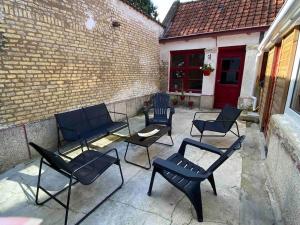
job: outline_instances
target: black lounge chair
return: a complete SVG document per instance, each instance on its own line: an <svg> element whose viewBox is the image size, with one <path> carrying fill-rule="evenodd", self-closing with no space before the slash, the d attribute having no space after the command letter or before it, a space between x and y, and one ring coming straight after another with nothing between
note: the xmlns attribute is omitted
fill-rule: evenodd
<svg viewBox="0 0 300 225"><path fill-rule="evenodd" d="M197 214L197 218L199 222L203 222L202 204L201 195L201 188L200 183L207 179L208 179L213 189L215 195L217 195L213 173L220 166L237 150L240 149L245 136L241 136L229 149L224 152L217 148L213 146L198 142L191 139L184 139L178 152L174 154L165 160L158 158L153 162L153 166L154 166L150 183L148 193L149 196L151 196L152 189L155 176L156 172L160 174L169 182L182 192L188 197L195 209ZM206 151L220 155L220 157L206 170L199 166L193 163L184 157L185 152L187 144Z"/></svg>
<svg viewBox="0 0 300 225"><path fill-rule="evenodd" d="M168 94L164 93L158 93L153 96L153 105L150 107L144 109L145 119L145 123L146 127L150 125L151 124L158 124L167 126L171 128L168 134L171 135L172 131L172 117L175 112L174 108L170 106L170 97ZM149 111L152 110L152 108L154 112L154 116L153 118L149 118Z"/></svg>
<svg viewBox="0 0 300 225"><path fill-rule="evenodd" d="M240 137L239 129L238 125L236 121L240 115L242 111L242 110L226 105L219 114L216 120L207 120L207 121L195 119L197 115L203 113L217 113L215 112L196 112L194 115L193 121L192 122L192 126L190 131L190 135L193 137L200 136L200 142L202 141L202 137L225 137L228 132L232 133L238 137ZM223 135L204 135L205 130L206 131L210 131L219 133L223 133ZM196 135L192 133L194 125L197 128L200 133L200 135ZM236 125L237 133L231 130L234 124Z"/></svg>
<svg viewBox="0 0 300 225"><path fill-rule="evenodd" d="M92 150L85 151L73 159L68 162L64 160L57 154L47 150L33 143L29 143L42 157L40 163L37 187L36 198L36 205L42 205L52 199L53 199L62 206L66 209L65 215L65 219L64 224L67 225L71 191L71 186L79 182L83 185L90 185L103 173L111 166L114 164L118 166L119 168L122 181L120 185L112 192L107 196L75 224L79 224L85 219L93 212L105 201L118 190L122 187L124 181L118 153L116 149L112 149L104 153ZM52 194L41 186L42 167L44 163L45 164L55 170L69 179L69 183L66 187L54 194ZM68 189L67 201L68 202L64 203L56 197L56 196ZM46 193L50 197L45 200L39 203L39 191L40 189ZM108 155L108 154L115 151L116 157Z"/></svg>

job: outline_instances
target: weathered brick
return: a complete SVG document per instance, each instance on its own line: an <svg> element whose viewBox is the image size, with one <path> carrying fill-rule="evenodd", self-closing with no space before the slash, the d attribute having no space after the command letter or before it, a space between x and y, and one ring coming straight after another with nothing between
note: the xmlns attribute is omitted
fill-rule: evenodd
<svg viewBox="0 0 300 225"><path fill-rule="evenodd" d="M159 76L159 46L158 39L162 31L162 27L141 14L132 18L134 9L130 8L121 1L93 0L87 1L76 0L70 1L70 6L61 1L53 1L49 0L37 1L32 5L30 1L20 0L15 5L15 0L5 0L3 7L4 18L5 24L0 24L1 30L8 39L6 51L1 53L3 63L0 67L0 89L2 106L5 111L1 111L1 120L8 124L18 124L50 117L56 112L65 111L79 106L96 104L100 102L113 102L150 94L158 90ZM91 32L85 26L87 19L87 11L90 7L95 12L102 12L94 15L96 26ZM110 17L120 22L121 26L117 28L112 28Z"/></svg>

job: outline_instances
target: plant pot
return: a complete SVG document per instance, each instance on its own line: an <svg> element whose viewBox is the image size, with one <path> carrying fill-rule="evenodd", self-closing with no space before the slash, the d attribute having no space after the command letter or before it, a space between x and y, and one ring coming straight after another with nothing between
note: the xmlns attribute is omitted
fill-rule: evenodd
<svg viewBox="0 0 300 225"><path fill-rule="evenodd" d="M144 101L144 106L147 107L150 105L150 101Z"/></svg>
<svg viewBox="0 0 300 225"><path fill-rule="evenodd" d="M173 106L176 106L178 103L177 99L176 99L172 101Z"/></svg>
<svg viewBox="0 0 300 225"><path fill-rule="evenodd" d="M203 70L203 75L205 76L209 76L211 74L211 70Z"/></svg>
<svg viewBox="0 0 300 225"><path fill-rule="evenodd" d="M180 97L181 101L184 101L185 97L186 96L182 95Z"/></svg>
<svg viewBox="0 0 300 225"><path fill-rule="evenodd" d="M193 107L194 102L193 101L189 101L188 104L189 108L192 109Z"/></svg>

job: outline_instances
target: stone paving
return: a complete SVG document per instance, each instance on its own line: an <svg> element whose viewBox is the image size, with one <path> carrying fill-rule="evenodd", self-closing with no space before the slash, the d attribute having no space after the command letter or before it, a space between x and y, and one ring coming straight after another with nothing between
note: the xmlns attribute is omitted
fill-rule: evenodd
<svg viewBox="0 0 300 225"><path fill-rule="evenodd" d="M117 148L120 155L125 182L121 189L85 220L82 224L89 225L137 225L141 224L148 225L193 225L198 224L194 210L185 195L171 185L158 174L156 177L151 198L147 193L151 172L126 163L123 161L126 145L121 139L99 151L104 151L113 147ZM249 190L247 182L251 183L258 174L248 173L253 170L250 162L245 167L243 163L244 157L260 161L260 157L252 156L261 154L258 145L254 145L260 140L253 137L253 130L257 130L256 126L247 128L245 123L239 122L240 129L242 134L250 132L250 140L247 136L245 144L241 150L237 152L216 171L215 178L218 196L214 195L210 185L206 180L202 185L202 196L204 221L201 225L229 224L233 225L240 224L252 224L259 225L276 224L268 195L264 188L265 175L254 184L256 188ZM35 197L39 160L35 160L22 164L0 175L0 216L21 216L41 218L44 225L63 224L65 210L53 200L42 206L35 205ZM72 189L71 202L71 210L69 216L69 224L73 224L99 202L106 194L120 183L118 168L114 167L108 170L93 184L89 186L78 184ZM150 155L152 160L158 157L165 158L177 151L183 139L190 136L189 134L191 123L195 110L177 108L173 120L174 125L173 132L174 146L171 147L155 144L150 147ZM43 183L49 191L54 192L67 184L67 179L45 167L43 171ZM186 157L200 165L207 168L218 156L188 146ZM128 158L138 163L146 163L146 152L142 147L130 146ZM204 138L203 141L221 147L228 147L237 138L230 134L223 138ZM136 132L144 127L144 116L138 116L130 119L132 130ZM204 114L202 119L212 119L215 114ZM161 138L161 142L170 142L168 136ZM66 193L59 196L62 201L66 201ZM247 153L249 146L252 151Z"/></svg>

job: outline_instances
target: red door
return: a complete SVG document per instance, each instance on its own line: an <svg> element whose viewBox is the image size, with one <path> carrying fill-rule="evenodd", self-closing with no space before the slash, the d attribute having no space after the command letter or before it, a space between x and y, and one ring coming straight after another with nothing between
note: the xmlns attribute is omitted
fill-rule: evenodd
<svg viewBox="0 0 300 225"><path fill-rule="evenodd" d="M216 74L215 95L214 104L214 108L223 108L227 104L233 106L237 106L238 100L240 93L243 75L245 56L246 51L245 46L236 46L230 47L219 48L217 67Z"/></svg>

